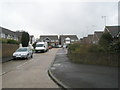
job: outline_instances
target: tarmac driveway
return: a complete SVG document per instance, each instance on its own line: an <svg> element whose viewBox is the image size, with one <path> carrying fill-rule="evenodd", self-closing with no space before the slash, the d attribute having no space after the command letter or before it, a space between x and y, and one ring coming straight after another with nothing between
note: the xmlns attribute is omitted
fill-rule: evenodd
<svg viewBox="0 0 120 90"><path fill-rule="evenodd" d="M77 64L73 63L68 59L66 53L67 55L67 50L63 49L60 49L57 53L55 60L50 70L53 75L60 81L65 85L72 88L118 88L118 68L112 67L103 66L93 65Z"/></svg>

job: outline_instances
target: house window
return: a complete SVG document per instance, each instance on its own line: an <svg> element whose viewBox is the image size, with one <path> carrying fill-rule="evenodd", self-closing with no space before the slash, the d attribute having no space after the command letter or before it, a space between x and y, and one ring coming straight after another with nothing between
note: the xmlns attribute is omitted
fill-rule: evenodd
<svg viewBox="0 0 120 90"><path fill-rule="evenodd" d="M0 33L0 38L5 38L5 34L4 33Z"/></svg>
<svg viewBox="0 0 120 90"><path fill-rule="evenodd" d="M51 40L51 42L54 42L56 40Z"/></svg>
<svg viewBox="0 0 120 90"><path fill-rule="evenodd" d="M7 33L6 35L5 33L5 39L9 38L8 37Z"/></svg>
<svg viewBox="0 0 120 90"><path fill-rule="evenodd" d="M58 42L58 40L55 41Z"/></svg>
<svg viewBox="0 0 120 90"><path fill-rule="evenodd" d="M71 40L73 42L76 40Z"/></svg>

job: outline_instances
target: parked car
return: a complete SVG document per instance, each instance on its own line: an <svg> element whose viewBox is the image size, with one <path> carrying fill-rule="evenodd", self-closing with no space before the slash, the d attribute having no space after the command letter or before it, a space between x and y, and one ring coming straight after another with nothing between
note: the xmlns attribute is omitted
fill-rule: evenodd
<svg viewBox="0 0 120 90"><path fill-rule="evenodd" d="M48 43L46 42L37 42L36 45L35 50L36 54L38 52L44 52L48 51Z"/></svg>
<svg viewBox="0 0 120 90"><path fill-rule="evenodd" d="M63 46L63 49L68 47L65 43Z"/></svg>
<svg viewBox="0 0 120 90"><path fill-rule="evenodd" d="M61 48L63 46L59 45L54 46L57 48Z"/></svg>
<svg viewBox="0 0 120 90"><path fill-rule="evenodd" d="M50 49L52 49L52 46L47 47Z"/></svg>
<svg viewBox="0 0 120 90"><path fill-rule="evenodd" d="M27 58L32 58L33 56L33 51L28 47L21 47L17 49L13 54L13 59L22 58L29 59Z"/></svg>

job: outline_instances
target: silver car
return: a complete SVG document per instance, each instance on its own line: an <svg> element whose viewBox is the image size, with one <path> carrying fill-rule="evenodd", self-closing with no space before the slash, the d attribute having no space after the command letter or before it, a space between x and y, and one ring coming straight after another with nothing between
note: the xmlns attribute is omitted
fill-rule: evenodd
<svg viewBox="0 0 120 90"><path fill-rule="evenodd" d="M18 49L13 53L13 59L22 58L29 59L27 58L32 58L33 56L33 51L28 47L22 47Z"/></svg>

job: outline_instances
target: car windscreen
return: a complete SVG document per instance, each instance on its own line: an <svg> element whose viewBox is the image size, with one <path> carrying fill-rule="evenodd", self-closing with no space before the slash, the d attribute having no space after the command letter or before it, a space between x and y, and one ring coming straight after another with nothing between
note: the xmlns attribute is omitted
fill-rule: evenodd
<svg viewBox="0 0 120 90"><path fill-rule="evenodd" d="M20 48L15 52L23 52L27 51L27 48Z"/></svg>
<svg viewBox="0 0 120 90"><path fill-rule="evenodd" d="M43 47L45 45L41 44L36 44L36 47Z"/></svg>

